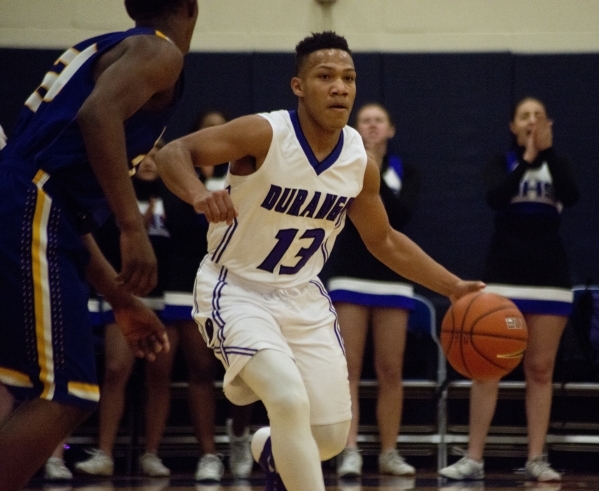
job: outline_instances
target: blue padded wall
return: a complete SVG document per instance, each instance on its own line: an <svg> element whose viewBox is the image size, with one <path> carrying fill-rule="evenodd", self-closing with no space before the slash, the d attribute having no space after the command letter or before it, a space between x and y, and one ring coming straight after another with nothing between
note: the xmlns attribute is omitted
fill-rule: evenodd
<svg viewBox="0 0 599 491"><path fill-rule="evenodd" d="M397 127L397 134L392 143L392 149L419 169L422 179L421 194L414 218L406 230L427 252L461 276L474 278L480 275L492 229L492 213L485 204L481 172L492 153L506 150L511 142L508 126L512 103L523 95L537 95L546 102L550 115L555 118L555 147L571 157L578 175L582 193L580 203L563 213L563 236L570 256L574 283L583 283L589 278L599 283L599 257L595 252L599 231L599 113L599 93L595 88L599 64L599 54L517 55L509 53L407 54L355 53L358 89L356 107L368 101L380 101L389 108ZM297 106L289 84L294 71L292 53L189 53L186 63L186 90L183 103L166 134L168 140L191 131L199 113L210 108L222 108L232 117L250 113ZM18 112L26 98L61 51L25 49L0 49L0 65L4 68L0 83L0 122L10 138Z"/></svg>

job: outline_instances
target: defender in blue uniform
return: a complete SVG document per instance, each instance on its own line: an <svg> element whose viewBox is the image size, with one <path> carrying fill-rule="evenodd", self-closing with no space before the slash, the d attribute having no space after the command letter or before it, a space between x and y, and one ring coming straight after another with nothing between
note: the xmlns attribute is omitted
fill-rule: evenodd
<svg viewBox="0 0 599 491"><path fill-rule="evenodd" d="M160 136L181 94L183 58L189 47L198 12L197 0L125 0L126 9L137 26L127 32L111 33L83 41L62 54L26 102L15 133L0 155L0 220L3 224L3 239L0 244L0 380L20 399L29 399L0 428L0 490L20 489L49 456L53 449L94 409L99 398L87 305L88 293L86 279L111 302L118 322L136 355L150 357L169 345L161 322L133 296L147 293L156 284L156 262L135 197L130 174ZM89 233L113 212L121 232L122 269L118 274L105 261Z"/></svg>

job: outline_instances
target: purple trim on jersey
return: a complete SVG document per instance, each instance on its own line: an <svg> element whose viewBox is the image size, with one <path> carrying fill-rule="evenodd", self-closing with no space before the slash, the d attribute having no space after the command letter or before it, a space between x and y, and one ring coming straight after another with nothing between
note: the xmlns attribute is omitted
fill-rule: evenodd
<svg viewBox="0 0 599 491"><path fill-rule="evenodd" d="M192 316L193 318L193 312L199 312L199 305L198 305L196 293L197 289L197 281L194 281L194 284L192 292L193 305Z"/></svg>
<svg viewBox="0 0 599 491"><path fill-rule="evenodd" d="M217 324L218 328L216 332L214 333L217 337L224 363L229 367L229 362L226 353L222 348L224 344L224 332L225 322L220 315L219 311L220 307L220 299L222 290L226 284L226 278L228 271L225 267L222 267L220 272L218 281L213 292L212 301L212 305L213 309L212 314L213 321Z"/></svg>
<svg viewBox="0 0 599 491"><path fill-rule="evenodd" d="M329 311L333 314L335 318L334 327L334 331L340 346L345 357L345 350L344 345L339 326L337 314L330 297L327 292L324 286L319 279L315 279L310 281L310 283L315 285L319 289L322 296L326 298L329 304Z"/></svg>
<svg viewBox="0 0 599 491"><path fill-rule="evenodd" d="M336 162L340 155L343 147L344 139L344 133L341 131L338 142L330 154L321 162L318 161L314 154L312 149L302 131L298 116L295 110L289 111L290 118L294 128L296 136L306 156L317 175L319 175L332 166Z"/></svg>
<svg viewBox="0 0 599 491"><path fill-rule="evenodd" d="M572 313L572 303L568 302L563 302L552 300L532 300L509 298L518 308L523 314L553 315L568 316Z"/></svg>
<svg viewBox="0 0 599 491"><path fill-rule="evenodd" d="M370 294L357 292L348 290L339 289L330 292L330 296L333 302L345 302L370 307L398 308L411 310L414 309L415 304L413 298L400 295Z"/></svg>
<svg viewBox="0 0 599 491"><path fill-rule="evenodd" d="M252 356L259 350L250 348L234 346L225 346L225 341L224 330L226 323L220 314L220 300L222 291L226 284L226 278L228 274L228 270L223 266L220 271L218 281L213 292L212 301L212 318L215 324L217 324L218 328L215 334L218 340L218 345L212 348L214 353L221 356L224 364L228 367L230 366L229 359L229 355L234 354L246 356Z"/></svg>
<svg viewBox="0 0 599 491"><path fill-rule="evenodd" d="M217 263L219 262L235 231L238 225L238 221L236 217L228 228L225 233L220 243L217 247L212 257L213 262Z"/></svg>
<svg viewBox="0 0 599 491"><path fill-rule="evenodd" d="M326 247L326 242L324 242L320 247L321 253L323 257L323 264L325 264L330 256L330 254L327 248Z"/></svg>
<svg viewBox="0 0 599 491"><path fill-rule="evenodd" d="M250 357L257 353L258 351L257 349L242 347L230 346L226 346L228 347L223 347L222 351L226 352L227 355L234 354L246 356L250 356Z"/></svg>

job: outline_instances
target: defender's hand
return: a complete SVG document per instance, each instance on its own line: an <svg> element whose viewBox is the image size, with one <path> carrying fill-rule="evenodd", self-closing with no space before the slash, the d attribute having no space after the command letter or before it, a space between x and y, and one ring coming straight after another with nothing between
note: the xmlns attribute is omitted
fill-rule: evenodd
<svg viewBox="0 0 599 491"><path fill-rule="evenodd" d="M124 305L112 306L116 322L123 334L131 350L135 356L146 359L149 361L154 361L157 354L162 351L167 352L171 349L165 327L152 310L148 307L138 298L131 296L129 301Z"/></svg>
<svg viewBox="0 0 599 491"><path fill-rule="evenodd" d="M136 295L142 296L147 294L157 285L157 261L145 228L141 227L137 230L121 230L120 237L121 263L121 271L117 276L117 280L125 290Z"/></svg>

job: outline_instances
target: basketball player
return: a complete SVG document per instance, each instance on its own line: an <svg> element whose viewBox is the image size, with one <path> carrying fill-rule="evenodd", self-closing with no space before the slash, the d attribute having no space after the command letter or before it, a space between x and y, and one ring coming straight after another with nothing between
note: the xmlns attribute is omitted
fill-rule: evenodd
<svg viewBox="0 0 599 491"><path fill-rule="evenodd" d="M205 340L225 366L224 391L234 404L243 405L261 399L268 411L271 427L258 430L252 440L252 453L266 471L267 490L325 491L320 460L330 459L344 449L350 425L351 409L347 369L334 308L318 275L348 214L372 253L395 271L453 299L484 286L481 282L464 282L434 261L404 235L391 228L379 196L379 171L375 162L367 156L360 135L347 124L356 93L356 72L346 40L330 31L309 36L296 46L296 74L290 85L298 100L298 111L282 111L242 117L225 124L197 132L166 145L155 157L165 185L209 219L209 248L196 277L194 317ZM208 193L196 180L194 166L215 165L226 160L231 162L225 190Z"/></svg>
<svg viewBox="0 0 599 491"><path fill-rule="evenodd" d="M188 51L198 12L197 0L125 0L125 7L137 26L127 31L106 34L79 43L60 56L39 87L27 100L13 137L0 155L0 220L4 227L0 248L0 308L3 314L0 332L0 380L20 399L29 399L0 427L0 490L19 490L46 460L56 445L96 407L99 395L95 371L91 328L87 311L88 291L85 278L109 301L128 343L137 355L155 359L155 352L169 348L163 325L133 294L145 294L156 284L156 263L128 172L152 146L162 132L181 94L180 78L184 56ZM103 222L113 211L121 231L122 268L118 275L105 260L88 233Z"/></svg>

